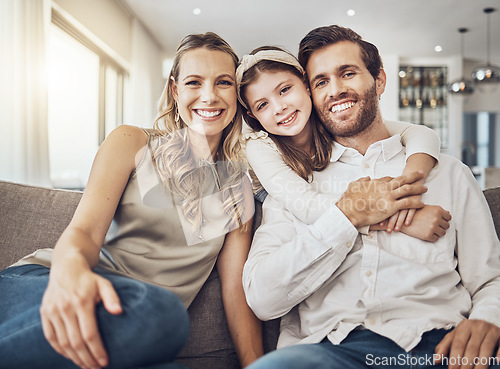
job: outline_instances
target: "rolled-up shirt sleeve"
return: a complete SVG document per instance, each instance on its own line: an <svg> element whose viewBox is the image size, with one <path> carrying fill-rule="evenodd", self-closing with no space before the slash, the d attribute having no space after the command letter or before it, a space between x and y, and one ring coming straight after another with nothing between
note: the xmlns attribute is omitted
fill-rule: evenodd
<svg viewBox="0 0 500 369"><path fill-rule="evenodd" d="M434 130L423 125L418 125L405 122L395 121L384 121L390 135L400 134L402 143L406 148L406 159L412 155L418 153L424 153L431 156L439 162L440 148L440 138Z"/></svg>
<svg viewBox="0 0 500 369"><path fill-rule="evenodd" d="M259 318L263 320L269 320L282 316L317 290L324 282L328 280L345 259L355 243L358 233L356 229L339 209L334 204L312 224L308 225L301 222L272 198L268 197L263 205L263 222L255 234L249 256L243 271L243 284L248 304Z"/></svg>

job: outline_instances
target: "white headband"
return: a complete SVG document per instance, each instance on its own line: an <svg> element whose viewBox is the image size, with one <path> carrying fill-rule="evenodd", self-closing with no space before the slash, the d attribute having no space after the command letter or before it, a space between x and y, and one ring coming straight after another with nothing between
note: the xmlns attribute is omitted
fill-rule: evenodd
<svg viewBox="0 0 500 369"><path fill-rule="evenodd" d="M282 63L290 65L294 67L301 73L305 72L302 67L295 57L284 51L278 50L262 50L252 55L245 55L242 59L236 71L236 79L237 87L238 99L243 106L248 110L248 108L244 102L241 96L240 91L240 87L243 76L244 73L260 61L265 60L273 61Z"/></svg>

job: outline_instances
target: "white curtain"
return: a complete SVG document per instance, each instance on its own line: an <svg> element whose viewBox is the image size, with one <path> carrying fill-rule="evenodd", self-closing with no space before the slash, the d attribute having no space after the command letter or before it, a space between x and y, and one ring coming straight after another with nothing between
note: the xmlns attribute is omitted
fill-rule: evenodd
<svg viewBox="0 0 500 369"><path fill-rule="evenodd" d="M46 50L48 28L50 24L51 0L0 0L0 179L30 184L50 185L49 168L47 105Z"/></svg>

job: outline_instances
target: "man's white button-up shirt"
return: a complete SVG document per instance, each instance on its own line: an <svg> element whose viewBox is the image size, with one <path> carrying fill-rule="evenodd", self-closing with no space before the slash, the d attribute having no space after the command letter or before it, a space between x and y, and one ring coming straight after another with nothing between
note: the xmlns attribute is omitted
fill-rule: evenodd
<svg viewBox="0 0 500 369"><path fill-rule="evenodd" d="M465 318L481 319L500 326L500 247L488 206L477 183L468 167L452 157L441 155L439 164L432 170L426 182L429 191L422 196L425 204L441 206L453 215L448 232L435 243L425 242L398 232L388 233L382 231L360 234L336 206L330 207L314 224L304 224L268 195L263 205L263 222L255 235L249 257L244 269L243 282L249 305L261 319L267 320L283 316L278 347L301 343L316 343L327 337L333 344L340 343L355 327L364 327L389 338L408 351L416 346L424 332L438 328L451 328ZM339 199L349 183L365 176L376 178L401 175L405 164L404 150L398 135L370 145L364 156L355 150L334 143L332 161L326 170L315 173L312 184L319 192L331 194L333 201Z"/></svg>

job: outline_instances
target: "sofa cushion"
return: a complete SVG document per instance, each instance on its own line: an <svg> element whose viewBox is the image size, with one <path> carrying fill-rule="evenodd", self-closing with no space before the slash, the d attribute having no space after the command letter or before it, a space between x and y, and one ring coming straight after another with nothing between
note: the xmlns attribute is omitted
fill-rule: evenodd
<svg viewBox="0 0 500 369"><path fill-rule="evenodd" d="M10 265L25 256L41 248L53 247L65 228L69 223L83 193L72 191L51 189L14 183L0 181L0 228L1 232L0 243L1 256L0 261L0 270Z"/></svg>
<svg viewBox="0 0 500 369"><path fill-rule="evenodd" d="M178 356L177 361L192 369L239 369L240 367L233 343L231 339L223 308L221 286L216 266L190 306L188 310L190 318L191 330L187 344Z"/></svg>

